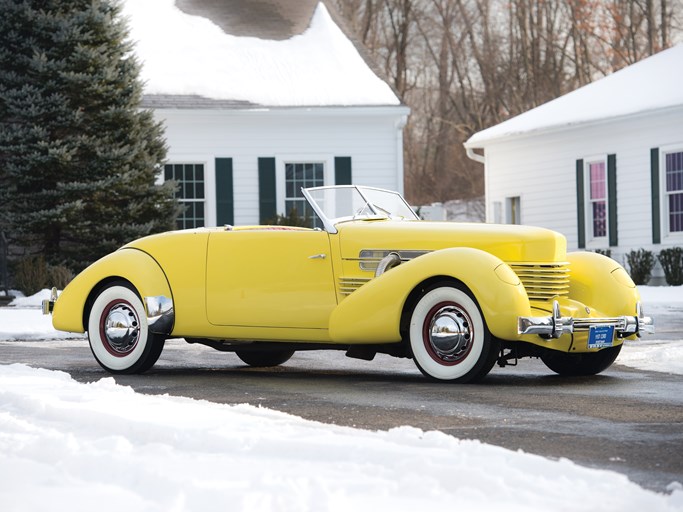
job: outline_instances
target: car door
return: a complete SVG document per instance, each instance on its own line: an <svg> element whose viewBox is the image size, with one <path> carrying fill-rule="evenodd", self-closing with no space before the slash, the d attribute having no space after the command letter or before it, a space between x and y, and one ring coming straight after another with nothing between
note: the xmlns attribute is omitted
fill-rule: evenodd
<svg viewBox="0 0 683 512"><path fill-rule="evenodd" d="M329 317L336 304L336 298L330 249L329 235L325 232L317 230L279 229L267 228L212 232L208 242L206 284L208 321L214 325L327 329Z"/></svg>

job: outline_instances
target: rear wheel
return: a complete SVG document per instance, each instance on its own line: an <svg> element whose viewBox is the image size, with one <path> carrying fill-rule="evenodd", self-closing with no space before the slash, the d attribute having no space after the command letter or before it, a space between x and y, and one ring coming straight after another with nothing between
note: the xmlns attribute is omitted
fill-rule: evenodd
<svg viewBox="0 0 683 512"><path fill-rule="evenodd" d="M548 368L560 375L567 376L595 375L605 370L615 361L621 350L623 344L603 349L597 352L574 354L552 351L546 352L541 358Z"/></svg>
<svg viewBox="0 0 683 512"><path fill-rule="evenodd" d="M475 299L470 295L465 287L442 283L431 288L421 297L412 311L409 329L409 340L415 363L425 376L436 380L465 383L478 381L487 375L495 363L499 350L499 344L491 335Z"/></svg>
<svg viewBox="0 0 683 512"><path fill-rule="evenodd" d="M270 367L277 366L286 362L293 356L294 351L292 350L262 349L248 350L236 350L235 353L243 362L253 367Z"/></svg>
<svg viewBox="0 0 683 512"><path fill-rule="evenodd" d="M155 364L161 353L165 340L163 336L151 333L148 328L146 313L141 300L131 286L122 281L111 285L100 292L93 304L88 317L88 336L91 350L95 358L102 367L110 372L128 374L145 372Z"/></svg>

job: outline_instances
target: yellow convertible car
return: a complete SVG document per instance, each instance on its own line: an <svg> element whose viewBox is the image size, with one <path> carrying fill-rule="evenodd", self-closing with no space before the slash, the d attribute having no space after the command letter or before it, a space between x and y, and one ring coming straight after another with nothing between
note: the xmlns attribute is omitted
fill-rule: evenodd
<svg viewBox="0 0 683 512"><path fill-rule="evenodd" d="M45 312L52 312L55 329L87 333L92 351L100 366L113 373L140 373L153 367L168 337L236 353L241 360L252 366L273 366L286 362L296 350L343 349L348 356L370 360L378 353L411 358L426 376L439 381L470 382L484 378L496 362L503 366L523 357L539 357L551 370L564 375L597 374L612 364L625 340L653 330L652 320L642 314L638 290L624 269L611 258L588 252L566 253L566 238L555 232L535 227L422 221L398 193L355 185L303 189L314 228L267 226L204 228L172 232L141 238L96 262L74 279L61 294L42 304Z"/></svg>

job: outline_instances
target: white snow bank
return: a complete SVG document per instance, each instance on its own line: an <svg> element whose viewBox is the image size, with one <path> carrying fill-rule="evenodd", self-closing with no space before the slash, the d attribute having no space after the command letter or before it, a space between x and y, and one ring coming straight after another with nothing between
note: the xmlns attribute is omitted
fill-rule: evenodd
<svg viewBox="0 0 683 512"><path fill-rule="evenodd" d="M50 299L51 295L51 291L48 289L44 289L34 295L28 297L24 296L21 292L15 291L11 291L10 294L16 298L10 303L11 306L18 307L41 307L42 301L45 300Z"/></svg>
<svg viewBox="0 0 683 512"><path fill-rule="evenodd" d="M0 502L4 511L39 511L54 509L113 511L311 510L348 511L404 510L555 511L683 511L683 486L672 482L670 496L644 490L618 473L583 468L567 460L552 461L544 458L407 427L379 433L326 425L247 405L229 406L182 398L140 395L108 378L89 384L78 383L64 373L33 369L20 365L0 366Z"/></svg>
<svg viewBox="0 0 683 512"><path fill-rule="evenodd" d="M52 324L52 317L42 314L41 306L42 300L50 298L51 292L47 288L33 295L25 298L21 292L14 291L10 293L16 297L10 304L11 307L0 308L0 341L23 340L44 340L67 339L83 337L83 334L68 333L55 330Z"/></svg>
<svg viewBox="0 0 683 512"><path fill-rule="evenodd" d="M637 341L626 341L615 363L643 370L683 375L683 341L660 340L654 339L645 336Z"/></svg>
<svg viewBox="0 0 683 512"><path fill-rule="evenodd" d="M125 0L122 13L128 18L132 40L136 42L135 52L143 63L141 75L147 94L199 95L209 98L247 101L266 106L395 105L399 105L399 100L387 84L374 74L348 39L334 22L323 4L318 5L308 29L302 34L283 41L267 40L229 35L207 18L186 14L176 7L173 0Z"/></svg>

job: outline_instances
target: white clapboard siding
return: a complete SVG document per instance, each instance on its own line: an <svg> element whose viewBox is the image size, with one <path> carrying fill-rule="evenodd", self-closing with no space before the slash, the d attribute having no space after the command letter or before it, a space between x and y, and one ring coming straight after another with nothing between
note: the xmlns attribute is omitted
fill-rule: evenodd
<svg viewBox="0 0 683 512"><path fill-rule="evenodd" d="M501 202L505 214L505 198L517 196L521 198L521 219L524 224L543 226L559 231L567 237L569 249L576 249L578 242L576 185L576 160L616 154L618 246L610 248L617 257L631 250L640 248L653 249L652 232L650 149L681 145L683 148L683 107L643 113L622 118L505 138L487 143L485 147L487 220L493 221L494 203ZM662 240L662 245L683 245L683 241L674 239Z"/></svg>
<svg viewBox="0 0 683 512"><path fill-rule="evenodd" d="M155 109L155 117L163 123L169 151L167 159L169 163L197 162L205 164L206 225L215 225L215 175L214 162L217 157L232 158L235 225L259 224L258 157L271 157L276 159L276 171L279 180L284 172L284 160L303 160L325 161L328 184L334 184L334 157L352 157L352 183L403 191L402 129L409 111L405 106L393 107L368 107L277 109L176 109ZM284 204L284 199L278 191L278 204Z"/></svg>

